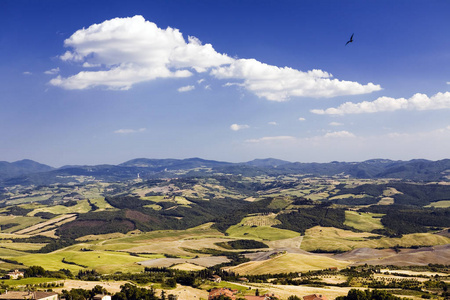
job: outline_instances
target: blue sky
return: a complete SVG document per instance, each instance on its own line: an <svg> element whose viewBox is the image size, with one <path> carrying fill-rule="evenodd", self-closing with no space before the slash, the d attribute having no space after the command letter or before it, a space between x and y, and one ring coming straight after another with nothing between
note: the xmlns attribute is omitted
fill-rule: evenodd
<svg viewBox="0 0 450 300"><path fill-rule="evenodd" d="M382 1L302 1L182 0L140 1L2 0L0 8L0 160L13 161L27 158L51 165L118 163L137 157L158 158L177 158L198 157L236 162L268 157L304 162L357 161L374 158L402 159L425 158L435 160L449 157L450 141L450 38L450 1ZM344 45L354 32L354 43Z"/></svg>

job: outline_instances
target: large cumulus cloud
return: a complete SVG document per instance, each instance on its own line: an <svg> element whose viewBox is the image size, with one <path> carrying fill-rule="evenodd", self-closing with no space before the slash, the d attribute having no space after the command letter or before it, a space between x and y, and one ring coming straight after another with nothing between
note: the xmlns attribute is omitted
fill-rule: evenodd
<svg viewBox="0 0 450 300"><path fill-rule="evenodd" d="M193 76L194 72L208 74L216 78L226 80L228 85L239 85L260 97L275 101L284 101L292 97L329 97L369 93L382 89L379 85L369 83L364 85L356 82L333 79L331 74L321 70L302 71L287 67L279 67L265 64L254 59L237 59L217 52L211 44L202 44L200 40L190 35L186 41L178 29L171 28L161 29L156 24L146 20L141 15L128 18L116 18L78 30L65 41L65 47L70 49L60 56L61 60L79 64L86 69L76 74L65 77L58 76L50 80L50 84L67 89L84 89L101 86L113 89L130 89L134 84L161 78L176 78Z"/></svg>

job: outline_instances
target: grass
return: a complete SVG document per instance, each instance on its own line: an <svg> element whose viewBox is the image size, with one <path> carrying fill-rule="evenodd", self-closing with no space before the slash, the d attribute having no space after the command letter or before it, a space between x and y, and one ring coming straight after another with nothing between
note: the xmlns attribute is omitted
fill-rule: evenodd
<svg viewBox="0 0 450 300"><path fill-rule="evenodd" d="M14 257L19 256L26 255L27 253L20 251L12 249L6 248L0 248L0 258L3 257L12 257L13 260L15 260Z"/></svg>
<svg viewBox="0 0 450 300"><path fill-rule="evenodd" d="M288 206L288 205L293 202L290 200L288 200L283 197L284 198L274 198L268 206L268 208L275 209L282 209Z"/></svg>
<svg viewBox="0 0 450 300"><path fill-rule="evenodd" d="M162 206L155 204L152 204L148 205L144 205L144 207L153 208L151 209L156 210L158 211L162 209Z"/></svg>
<svg viewBox="0 0 450 300"><path fill-rule="evenodd" d="M2 229L2 233L12 233L39 223L43 221L43 219L39 217L21 216L0 216L0 225L4 225L14 223L20 224L19 225L3 230Z"/></svg>
<svg viewBox="0 0 450 300"><path fill-rule="evenodd" d="M267 226L269 227L274 225L281 224L281 222L280 221L276 219L276 214L273 214L269 215L259 215L247 217L243 218L241 222L238 224L242 224L246 226Z"/></svg>
<svg viewBox="0 0 450 300"><path fill-rule="evenodd" d="M254 238L262 240L271 240L269 241L278 240L292 238L300 235L299 233L289 230L276 228L265 226L254 227L241 224L237 224L230 227L226 232L230 237L241 238Z"/></svg>
<svg viewBox="0 0 450 300"><path fill-rule="evenodd" d="M10 286L18 286L24 285L22 286L29 285L34 285L42 283L53 282L60 282L63 280L56 278L34 277L28 277L30 278L14 279L2 280L2 284L3 283Z"/></svg>
<svg viewBox="0 0 450 300"><path fill-rule="evenodd" d="M129 270L130 268L138 270L142 270L144 268L134 264L137 262L145 260L145 258L133 256L127 253L107 251L81 251L64 250L51 253L43 254L32 254L14 257L15 260L27 266L38 265L36 266L41 266L48 270L55 271L63 268L68 269L73 272L77 272L81 269L87 268L96 270L103 273L108 273L114 271ZM75 263L73 264L63 263L63 259L68 262Z"/></svg>
<svg viewBox="0 0 450 300"><path fill-rule="evenodd" d="M368 233L356 233L351 231L339 229L331 227L323 227L318 226L307 229L300 248L307 251L321 250L330 251L349 251L354 249L367 247L370 248L389 248L398 245L401 247L422 246L435 245L444 245L450 243L450 238L429 233L418 233L405 235L400 238L391 238L383 237L379 239L369 239L370 236L374 237L376 235Z"/></svg>
<svg viewBox="0 0 450 300"><path fill-rule="evenodd" d="M240 293L245 294L249 294L248 289L248 287L232 283L226 281L222 281L219 283L214 282L208 283L203 284L199 287L204 290L208 290L216 288L228 288L238 290ZM267 291L261 290L260 289L261 294L263 294ZM254 291L252 291L251 294L254 295Z"/></svg>
<svg viewBox="0 0 450 300"><path fill-rule="evenodd" d="M345 211L345 220L344 225L346 225L362 231L369 232L376 229L383 229L384 227L381 222L381 218L384 214L363 213L352 211Z"/></svg>
<svg viewBox="0 0 450 300"><path fill-rule="evenodd" d="M205 269L205 267L200 266L193 264L187 263L183 263L171 267L171 269L175 269L185 271L199 271Z"/></svg>
<svg viewBox="0 0 450 300"><path fill-rule="evenodd" d="M101 197L99 198L90 199L90 202L95 205L100 209L98 210L103 210L116 209L108 203L105 199L104 197Z"/></svg>
<svg viewBox="0 0 450 300"><path fill-rule="evenodd" d="M441 201L433 202L432 203L424 207L428 207L443 208L449 208L450 206L450 200L445 200Z"/></svg>
<svg viewBox="0 0 450 300"><path fill-rule="evenodd" d="M32 216L34 216L36 213L41 212L47 212L52 213L58 215L62 214L79 213L86 213L90 211L91 210L91 206L89 204L87 200L80 200L76 205L68 207L61 205L50 206L39 208L38 208L34 210L27 215Z"/></svg>
<svg viewBox="0 0 450 300"><path fill-rule="evenodd" d="M45 246L47 244L43 243L28 243L10 242L1 242L0 244L0 248L4 248L14 250L24 251L31 250L38 250Z"/></svg>
<svg viewBox="0 0 450 300"><path fill-rule="evenodd" d="M376 204L381 205L393 205L395 201L394 198L390 197L384 197Z"/></svg>
<svg viewBox="0 0 450 300"><path fill-rule="evenodd" d="M351 194L341 194L343 195L334 196L328 199L331 200L343 199L350 198L354 198L354 199L367 197L369 195L363 194L357 194L359 195Z"/></svg>
<svg viewBox="0 0 450 300"><path fill-rule="evenodd" d="M23 265L13 264L15 263L0 262L0 270L9 271L23 268Z"/></svg>
<svg viewBox="0 0 450 300"><path fill-rule="evenodd" d="M228 269L241 275L248 275L269 274L293 272L303 272L311 270L319 270L332 267L343 268L350 264L348 262L340 261L327 257L322 256L293 253L286 253L265 261L258 261L248 262Z"/></svg>

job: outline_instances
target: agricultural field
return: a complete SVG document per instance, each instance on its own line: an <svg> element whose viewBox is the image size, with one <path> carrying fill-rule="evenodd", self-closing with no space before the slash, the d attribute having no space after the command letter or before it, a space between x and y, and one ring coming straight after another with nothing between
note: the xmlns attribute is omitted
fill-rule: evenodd
<svg viewBox="0 0 450 300"><path fill-rule="evenodd" d="M370 232L376 229L382 229L385 227L381 223L381 218L384 214L364 213L353 211L349 211L349 210L345 212L345 220L344 225L346 225L365 232Z"/></svg>
<svg viewBox="0 0 450 300"><path fill-rule="evenodd" d="M350 251L359 248L390 248L396 246L407 248L414 246L443 245L450 243L450 238L430 233L420 233L404 235L402 238L393 238L383 237L375 234L363 232L359 233L351 231L327 227L315 227L307 230L302 242L301 249L308 251L341 252Z"/></svg>
<svg viewBox="0 0 450 300"><path fill-rule="evenodd" d="M229 268L229 270L242 275L273 274L287 272L305 272L313 270L320 270L334 267L339 268L343 268L349 265L349 262L339 261L332 258L315 255L311 255L296 253L282 253L270 259L261 261L253 261Z"/></svg>
<svg viewBox="0 0 450 300"><path fill-rule="evenodd" d="M230 237L237 238L243 238L274 241L272 240L281 240L295 237L300 235L297 232L288 230L282 229L266 226L256 226L254 225L250 226L241 224L237 224L230 227L226 232Z"/></svg>

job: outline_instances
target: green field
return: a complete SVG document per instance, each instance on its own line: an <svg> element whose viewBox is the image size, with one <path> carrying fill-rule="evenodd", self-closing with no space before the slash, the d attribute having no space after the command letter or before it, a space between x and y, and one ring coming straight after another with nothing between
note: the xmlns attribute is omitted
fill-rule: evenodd
<svg viewBox="0 0 450 300"><path fill-rule="evenodd" d="M143 268L134 263L145 260L147 258L132 256L128 253L107 251L82 251L62 250L44 254L31 254L15 257L13 259L28 266L36 265L44 267L47 270L55 271L64 268L76 273L78 270L87 268L96 270L102 273L106 273L130 269L137 270L142 270ZM63 259L68 263L64 263Z"/></svg>
<svg viewBox="0 0 450 300"><path fill-rule="evenodd" d="M344 225L346 225L362 231L369 232L376 229L382 229L385 227L381 223L381 218L384 214L362 213L354 211L345 211L345 220Z"/></svg>
<svg viewBox="0 0 450 300"><path fill-rule="evenodd" d="M57 278L34 277L32 277L28 278L14 279L2 280L2 283L11 286L19 286L34 285L42 283L57 282L62 282L62 280Z"/></svg>
<svg viewBox="0 0 450 300"><path fill-rule="evenodd" d="M67 207L67 206L60 205L50 206L38 208L34 210L27 215L32 216L33 216L37 213L42 212L47 212L58 215L64 214L77 213L86 213L90 211L91 210L91 206L89 204L87 200L80 200L76 205Z"/></svg>
<svg viewBox="0 0 450 300"><path fill-rule="evenodd" d="M238 224L230 227L226 232L230 237L241 238L255 239L266 240L278 240L291 238L299 236L299 233L289 230L265 226L254 227L252 226L247 226L242 224Z"/></svg>
<svg viewBox="0 0 450 300"><path fill-rule="evenodd" d="M2 229L2 233L11 233L31 226L39 223L43 221L43 219L39 217L21 216L0 216L0 225L13 224L19 224L19 225L3 230Z"/></svg>
<svg viewBox="0 0 450 300"><path fill-rule="evenodd" d="M105 199L104 197L101 197L97 198L89 199L90 202L98 207L99 210L101 210L116 209L108 203Z"/></svg>
<svg viewBox="0 0 450 300"><path fill-rule="evenodd" d="M32 250L38 250L45 246L47 244L39 243L28 243L12 242L8 242L2 241L4 242L0 242L0 248L7 249L23 251Z"/></svg>

